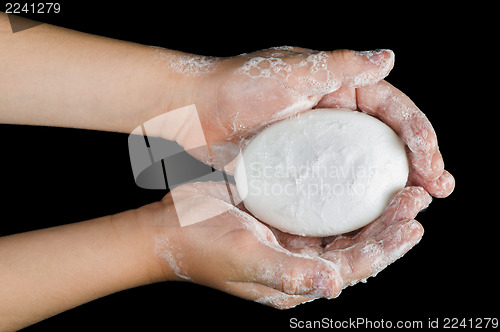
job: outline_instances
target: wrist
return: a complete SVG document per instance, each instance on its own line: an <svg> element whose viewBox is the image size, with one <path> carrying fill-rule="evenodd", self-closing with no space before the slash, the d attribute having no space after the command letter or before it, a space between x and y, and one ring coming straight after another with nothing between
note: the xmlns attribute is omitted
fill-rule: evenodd
<svg viewBox="0 0 500 332"><path fill-rule="evenodd" d="M146 262L149 277L152 282L173 281L183 280L176 273L175 269L164 256L170 254L166 251L165 242L173 242L178 224L177 216L170 192L162 201L149 204L140 208L135 211L135 224L139 231L133 232L142 238L138 241L143 243L144 254L142 260Z"/></svg>
<svg viewBox="0 0 500 332"><path fill-rule="evenodd" d="M160 136L166 139L175 141L186 149L197 147L201 141L206 145L203 132L210 128L202 128L201 124L207 122L203 110L215 103L216 87L216 71L222 60L218 58L196 55L155 47L150 47L154 60L154 65L162 77L161 82L163 94L160 109L156 109L150 117L146 117L145 122L158 117L147 134L153 136ZM165 117L158 116L165 115Z"/></svg>

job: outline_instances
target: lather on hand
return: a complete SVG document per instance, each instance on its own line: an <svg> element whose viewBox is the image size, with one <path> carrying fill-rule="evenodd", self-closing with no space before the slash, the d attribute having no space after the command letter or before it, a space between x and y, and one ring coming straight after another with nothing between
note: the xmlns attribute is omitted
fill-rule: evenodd
<svg viewBox="0 0 500 332"><path fill-rule="evenodd" d="M189 77L198 77L203 83L190 100L196 105L203 129L202 133L210 146L242 146L247 138L268 124L316 107L345 108L364 111L383 120L396 131L407 145L411 167L408 187L401 190L381 217L360 231L349 234L325 238L303 237L285 233L260 223L240 204L231 207L232 202L240 202L238 198L229 201L226 184L220 183L204 183L183 185L177 188L162 201L163 212L173 214L174 206L178 214L193 206L199 207L196 211L220 210L226 212L198 224L182 227L173 217L155 218L162 225L155 236L161 256L165 258L165 269L167 273L279 308L287 308L315 297L335 297L344 288L377 273L402 255L421 239L423 228L412 218L432 200L426 189L438 197L447 196L453 188L453 178L444 170L434 131L423 113L402 93L383 80L393 66L394 56L391 51L359 52L347 51L322 52L288 47L279 47L225 59L212 58L183 55L188 59L166 54L167 50L159 50L162 60L178 61L164 64ZM205 154L197 156L202 161L223 165L235 155L230 153L213 153L210 160ZM184 130L174 137L182 146L192 138L193 131ZM217 242L205 241L200 246L195 238L215 238ZM206 274L212 267L217 267L217 272ZM195 58L201 66L191 66ZM223 161L218 163L218 156L223 156Z"/></svg>
<svg viewBox="0 0 500 332"><path fill-rule="evenodd" d="M282 233L266 226L247 213L242 206L234 207L225 198L226 184L214 183L186 184L173 189L182 197L175 210L185 208L194 213L217 209L223 212L215 217L184 227L179 226L170 193L162 201L115 215L0 238L0 330L15 330L97 298L125 289L159 281L186 279L279 308L287 308L316 297L335 297L345 287L376 273L402 255L420 239L423 228L412 218L430 202L430 195L445 197L453 190L454 180L444 169L434 130L424 115L406 96L383 80L393 66L394 56L390 51L366 52L341 51L321 52L292 47L280 47L228 58L203 57L95 36L43 24L13 35L5 13L0 16L0 123L58 126L129 133L143 122L170 111L192 104L197 106L208 146L226 141L236 145L263 126L314 107L345 107L370 113L391 126L407 145L412 166L409 185L397 195L383 216L357 233L327 238L304 238ZM166 138L177 139L181 146L193 135L200 135L182 126L160 134Z"/></svg>

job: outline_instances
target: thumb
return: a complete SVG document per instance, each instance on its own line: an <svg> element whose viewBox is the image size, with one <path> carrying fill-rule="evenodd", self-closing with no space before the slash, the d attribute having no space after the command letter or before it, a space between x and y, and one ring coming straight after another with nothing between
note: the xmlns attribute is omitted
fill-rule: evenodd
<svg viewBox="0 0 500 332"><path fill-rule="evenodd" d="M283 248L272 245L262 245L259 249L254 252L254 261L250 263L253 282L269 287L290 295L302 295L316 298L320 297L327 298L333 298L339 295L342 288L342 281L335 266L329 262L320 258L307 257L285 251Z"/></svg>
<svg viewBox="0 0 500 332"><path fill-rule="evenodd" d="M330 59L329 68L333 71L336 78L341 81L342 85L346 85L352 87L358 87L373 84L381 80L387 76L393 67L395 56L393 51L389 50L361 51L340 50L330 52Z"/></svg>

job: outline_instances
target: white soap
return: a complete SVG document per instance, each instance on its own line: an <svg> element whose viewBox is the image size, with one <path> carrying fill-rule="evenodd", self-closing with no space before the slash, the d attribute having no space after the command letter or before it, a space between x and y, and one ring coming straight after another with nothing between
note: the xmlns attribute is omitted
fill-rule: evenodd
<svg viewBox="0 0 500 332"><path fill-rule="evenodd" d="M327 236L345 233L362 227L379 217L397 192L405 186L408 177L409 167L404 144L395 132L381 121L365 113L342 109L320 109L307 112L269 126L254 137L241 154L235 168L235 179L238 192L246 208L260 220L282 231L303 236Z"/></svg>

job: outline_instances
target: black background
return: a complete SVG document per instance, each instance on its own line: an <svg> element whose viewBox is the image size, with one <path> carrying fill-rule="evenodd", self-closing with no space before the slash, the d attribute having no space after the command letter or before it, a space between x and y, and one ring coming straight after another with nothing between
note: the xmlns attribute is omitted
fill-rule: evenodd
<svg viewBox="0 0 500 332"><path fill-rule="evenodd" d="M342 320L364 317L374 320L422 320L426 326L428 319L492 317L500 316L495 304L499 294L497 279L498 251L497 218L493 215L496 183L494 153L498 139L488 125L494 123L495 95L487 91L498 65L491 38L495 35L486 26L488 8L460 8L438 7L401 3L398 7L379 2L368 7L358 2L344 7L334 2L284 2L276 7L266 2L200 3L187 2L161 5L146 1L110 6L65 0L60 14L27 16L45 22L98 35L205 55L229 56L278 45L293 45L322 50L346 48L357 50L391 48L396 54L395 67L387 80L407 94L429 118L437 132L446 167L457 179L456 191L447 199L435 199L429 208L417 217L426 230L422 241L403 258L366 283L347 288L336 300L317 300L286 311L280 311L190 283L167 283L151 285L125 291L91 302L29 327L25 331L60 330L86 328L100 331L112 329L170 330L180 328L260 329L264 327L286 329L292 316L304 321L327 318ZM165 192L144 190L135 186L128 155L127 135L74 129L0 125L1 216L0 235L4 235L84 220L135 208L162 198Z"/></svg>

